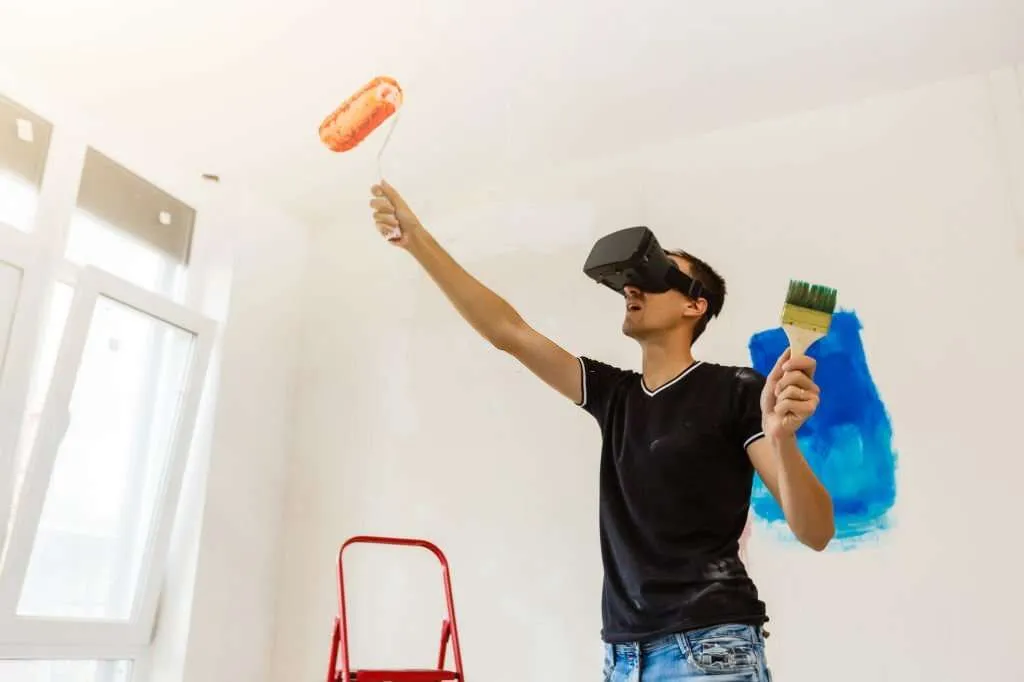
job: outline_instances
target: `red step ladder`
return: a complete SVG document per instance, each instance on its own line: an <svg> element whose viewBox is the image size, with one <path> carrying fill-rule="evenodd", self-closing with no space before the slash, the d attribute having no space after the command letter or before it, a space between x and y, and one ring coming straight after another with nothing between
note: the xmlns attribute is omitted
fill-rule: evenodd
<svg viewBox="0 0 1024 682"><path fill-rule="evenodd" d="M354 536L341 545L338 556L338 572L339 610L334 622L327 682L427 682L464 681L460 644L457 630L448 561L442 551L434 544L424 540L370 536ZM346 548L354 544L377 544L407 546L424 548L433 553L441 563L448 618L442 621L440 649L436 668L404 670L351 670L349 650L343 565L343 556ZM449 638L452 645L455 667L454 671L444 670ZM339 650L341 654L341 670L337 669Z"/></svg>

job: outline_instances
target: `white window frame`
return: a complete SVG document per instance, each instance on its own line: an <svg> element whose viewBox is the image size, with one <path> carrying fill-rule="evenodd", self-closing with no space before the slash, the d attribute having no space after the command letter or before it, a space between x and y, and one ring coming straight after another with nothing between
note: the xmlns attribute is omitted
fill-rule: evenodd
<svg viewBox="0 0 1024 682"><path fill-rule="evenodd" d="M0 557L0 659L39 660L130 661L132 680L146 680L173 529L184 475L218 326L216 322L200 315L208 272L202 265L205 251L196 253L175 298L184 297L181 303L123 280L99 268L82 266L66 259L67 234L75 207L88 142L59 125L53 130L33 228L26 232L0 222L0 255L23 272L10 329L0 380L0 553L7 547L6 557ZM46 492L43 474L48 481L60 443L51 433L65 421L71 392L92 313L101 294L193 333L193 350L166 465L143 556L130 621L23 617L15 614ZM68 284L75 290L72 305L59 345L58 357L46 395L17 507L11 517L14 470L40 348L56 284ZM197 189L179 185L180 197L197 207L200 218L204 215L205 195ZM9 519L15 526L6 538ZM20 504L24 498L32 508Z"/></svg>
<svg viewBox="0 0 1024 682"><path fill-rule="evenodd" d="M14 484L15 455L34 365L35 353L40 334L38 313L44 309L47 301L51 280L42 262L43 258L42 250L32 235L21 232L12 226L0 222L0 258L20 269L22 273L17 300L10 325L0 378L0 474L0 548L6 544Z"/></svg>
<svg viewBox="0 0 1024 682"><path fill-rule="evenodd" d="M213 321L178 304L93 267L85 267L80 274L34 444L14 520L4 570L0 580L0 641L28 644L97 645L149 645L153 631L165 560L187 460L217 326ZM68 410L96 304L103 296L192 333L194 340L192 358L181 394L181 403L158 504L140 570L139 586L128 621L18 616L17 606L58 451L71 417Z"/></svg>

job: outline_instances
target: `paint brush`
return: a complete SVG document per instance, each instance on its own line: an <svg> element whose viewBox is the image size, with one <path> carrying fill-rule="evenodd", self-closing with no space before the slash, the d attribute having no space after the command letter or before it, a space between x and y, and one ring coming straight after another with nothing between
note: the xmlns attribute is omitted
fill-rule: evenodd
<svg viewBox="0 0 1024 682"><path fill-rule="evenodd" d="M809 347L828 333L837 299L836 289L791 279L782 313L782 326L789 340L792 357L805 355Z"/></svg>

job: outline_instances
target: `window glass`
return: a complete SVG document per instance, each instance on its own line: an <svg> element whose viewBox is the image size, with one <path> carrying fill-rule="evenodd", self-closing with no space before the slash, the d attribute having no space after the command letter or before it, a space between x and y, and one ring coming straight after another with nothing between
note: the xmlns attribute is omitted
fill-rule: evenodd
<svg viewBox="0 0 1024 682"><path fill-rule="evenodd" d="M108 298L100 297L95 308L70 403L70 424L58 450L18 608L19 615L127 620L131 615L139 585L143 555L151 535L172 448L172 442L193 349L193 334Z"/></svg>
<svg viewBox="0 0 1024 682"><path fill-rule="evenodd" d="M89 149L86 154L76 207L69 226L66 258L80 265L93 265L149 290L180 300L185 272L189 262L196 212L189 206L95 150Z"/></svg>
<svg viewBox="0 0 1024 682"><path fill-rule="evenodd" d="M52 127L48 122L11 100L0 95L0 223L25 232L32 230L38 204L38 198L50 142Z"/></svg>

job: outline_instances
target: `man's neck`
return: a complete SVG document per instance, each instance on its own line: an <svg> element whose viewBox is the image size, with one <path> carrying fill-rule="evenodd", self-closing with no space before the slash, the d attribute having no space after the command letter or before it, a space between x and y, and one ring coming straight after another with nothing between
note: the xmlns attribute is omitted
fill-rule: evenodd
<svg viewBox="0 0 1024 682"><path fill-rule="evenodd" d="M643 381L648 390L655 391L679 375L694 363L689 340L677 337L665 339L649 340L642 344L643 359L642 364Z"/></svg>

